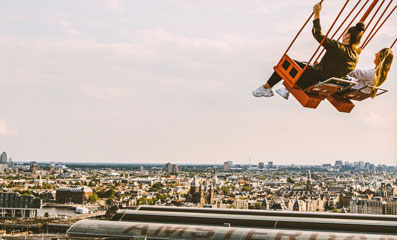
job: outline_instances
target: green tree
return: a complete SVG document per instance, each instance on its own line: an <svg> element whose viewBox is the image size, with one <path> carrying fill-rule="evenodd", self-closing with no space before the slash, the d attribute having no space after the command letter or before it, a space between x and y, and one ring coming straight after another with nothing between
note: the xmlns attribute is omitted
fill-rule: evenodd
<svg viewBox="0 0 397 240"><path fill-rule="evenodd" d="M164 187L164 186L161 182L157 182L153 184L149 190L151 192L155 192Z"/></svg>
<svg viewBox="0 0 397 240"><path fill-rule="evenodd" d="M230 190L227 186L223 186L221 189L226 196L229 195L230 195Z"/></svg>
<svg viewBox="0 0 397 240"><path fill-rule="evenodd" d="M294 184L295 182L295 181L292 177L288 177L287 180L288 183Z"/></svg>
<svg viewBox="0 0 397 240"><path fill-rule="evenodd" d="M91 202L93 203L99 200L100 199L97 193L95 192L93 192L93 194L89 196L89 200L88 198L89 202Z"/></svg>
<svg viewBox="0 0 397 240"><path fill-rule="evenodd" d="M245 185L242 187L242 191L246 191L247 192L251 190L250 186L249 185Z"/></svg>

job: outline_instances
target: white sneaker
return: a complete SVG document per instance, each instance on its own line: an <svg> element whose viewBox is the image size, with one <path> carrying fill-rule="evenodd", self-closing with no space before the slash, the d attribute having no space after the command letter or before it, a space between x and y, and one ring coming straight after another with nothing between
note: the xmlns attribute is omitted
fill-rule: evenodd
<svg viewBox="0 0 397 240"><path fill-rule="evenodd" d="M277 88L276 93L277 93L282 97L286 99L287 100L288 100L290 92L284 87L282 87L278 89Z"/></svg>
<svg viewBox="0 0 397 240"><path fill-rule="evenodd" d="M256 89L252 91L252 95L256 97L272 97L274 95L272 90L270 89L272 88L264 88L264 86L262 85Z"/></svg>

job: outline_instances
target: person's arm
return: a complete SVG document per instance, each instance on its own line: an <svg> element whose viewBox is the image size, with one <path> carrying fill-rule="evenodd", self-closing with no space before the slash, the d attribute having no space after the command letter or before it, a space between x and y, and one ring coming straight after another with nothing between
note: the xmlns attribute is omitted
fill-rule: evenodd
<svg viewBox="0 0 397 240"><path fill-rule="evenodd" d="M357 84L351 88L358 90L359 88L363 92L369 94L372 89L371 87L365 87L368 86L373 86L375 82L375 69L362 70L360 69L355 69L347 75L347 79L353 82L356 82Z"/></svg>
<svg viewBox="0 0 397 240"><path fill-rule="evenodd" d="M375 70L373 69L364 70L360 69L356 69L354 70L348 74L348 76L353 77L360 80L374 79L375 78L374 73L375 75Z"/></svg>
<svg viewBox="0 0 397 240"><path fill-rule="evenodd" d="M322 7L320 3L317 3L313 8L314 16L314 20L318 19L320 18L320 14Z"/></svg>
<svg viewBox="0 0 397 240"><path fill-rule="evenodd" d="M320 4L318 2L313 8L314 16L312 33L314 38L320 43L322 42L325 36L322 34L321 30L320 17L320 13L322 8ZM340 47L338 42L334 40L332 40L327 37L322 44L324 48L328 49L326 50L333 48L338 48Z"/></svg>

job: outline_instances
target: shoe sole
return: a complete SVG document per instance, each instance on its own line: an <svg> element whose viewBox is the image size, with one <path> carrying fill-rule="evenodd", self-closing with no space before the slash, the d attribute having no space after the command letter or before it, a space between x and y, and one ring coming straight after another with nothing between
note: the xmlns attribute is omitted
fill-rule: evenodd
<svg viewBox="0 0 397 240"><path fill-rule="evenodd" d="M286 96L284 96L281 94L276 90L276 93L283 98L287 100L288 100L289 96L289 94Z"/></svg>

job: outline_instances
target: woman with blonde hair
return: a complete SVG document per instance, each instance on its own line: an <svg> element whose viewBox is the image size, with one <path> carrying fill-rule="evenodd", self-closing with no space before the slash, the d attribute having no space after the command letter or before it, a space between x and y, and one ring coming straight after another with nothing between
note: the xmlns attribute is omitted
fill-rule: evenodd
<svg viewBox="0 0 397 240"><path fill-rule="evenodd" d="M377 95L377 88L381 86L385 82L393 60L393 51L389 48L384 48L375 54L374 65L375 63L375 68L366 70L356 69L349 73L346 78L349 80L358 83L351 88L358 90L361 89L361 92L368 94L373 98Z"/></svg>

